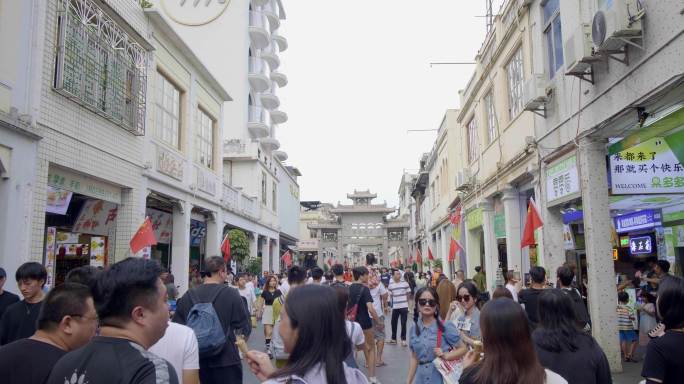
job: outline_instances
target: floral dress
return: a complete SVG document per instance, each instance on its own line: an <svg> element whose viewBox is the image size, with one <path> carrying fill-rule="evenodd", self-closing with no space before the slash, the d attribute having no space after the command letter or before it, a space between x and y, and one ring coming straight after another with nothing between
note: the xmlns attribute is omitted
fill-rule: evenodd
<svg viewBox="0 0 684 384"><path fill-rule="evenodd" d="M418 360L418 365L414 383L419 384L443 384L442 376L435 367L432 362L436 357L434 353L434 348L437 347L437 341L438 329L436 321L432 322L429 326L425 326L420 319L417 324L410 330L409 341L409 345L412 352L414 352ZM452 347L456 347L459 343L460 339L459 332L455 325L451 322L446 322L444 325L444 331L442 335L441 349L446 353ZM420 330L420 335L416 335L416 325Z"/></svg>

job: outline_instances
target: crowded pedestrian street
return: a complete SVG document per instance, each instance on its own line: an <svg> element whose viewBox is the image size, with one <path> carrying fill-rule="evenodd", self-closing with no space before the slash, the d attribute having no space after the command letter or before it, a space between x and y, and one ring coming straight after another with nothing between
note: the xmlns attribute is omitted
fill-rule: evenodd
<svg viewBox="0 0 684 384"><path fill-rule="evenodd" d="M684 0L349 0L0 0L0 384L684 384Z"/></svg>

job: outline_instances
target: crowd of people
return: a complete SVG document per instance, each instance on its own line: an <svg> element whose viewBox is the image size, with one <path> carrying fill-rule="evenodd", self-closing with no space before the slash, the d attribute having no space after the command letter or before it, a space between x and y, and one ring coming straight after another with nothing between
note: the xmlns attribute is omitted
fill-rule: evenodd
<svg viewBox="0 0 684 384"><path fill-rule="evenodd" d="M22 298L3 290L8 275L0 267L0 378L7 384L120 383L243 383L243 362L262 383L347 384L379 383L377 372L387 365L383 358L385 343L404 349L408 356L406 382L420 384L450 382L486 384L557 383L612 383L610 368L604 352L591 335L592 323L571 264L557 269L555 288L549 283L544 268L531 267L529 286L523 287L517 273L505 273L506 283L488 295L484 270L479 267L471 280L460 270L449 280L438 264L424 274L405 268L378 268L373 254L367 255L366 265L348 268L337 263L326 271L317 267L307 271L295 265L282 274L233 274L222 257L206 257L201 281L178 298L172 276L154 260L129 258L102 269L86 266L71 270L63 284L46 290L47 272L40 263L28 262L17 268L15 279ZM641 339L647 341L642 374L648 384L681 382L684 369L681 357L684 347L684 281L668 274L668 262L658 261L650 272L645 267L637 277L619 283L616 313L624 362L636 361L634 345ZM258 322L262 323L265 342L263 349L249 350L243 346ZM390 318L391 332L385 330L385 315Z"/></svg>

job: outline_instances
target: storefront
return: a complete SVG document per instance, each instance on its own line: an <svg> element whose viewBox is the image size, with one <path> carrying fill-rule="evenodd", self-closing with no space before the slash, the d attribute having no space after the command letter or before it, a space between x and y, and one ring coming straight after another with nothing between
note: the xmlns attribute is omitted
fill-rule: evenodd
<svg viewBox="0 0 684 384"><path fill-rule="evenodd" d="M62 168L50 167L48 175L47 198L45 212L45 228L44 263L48 272L48 286L54 286L63 283L67 273L72 269L86 265L97 267L105 267L113 256L116 236L116 223L121 196L120 188Z"/></svg>

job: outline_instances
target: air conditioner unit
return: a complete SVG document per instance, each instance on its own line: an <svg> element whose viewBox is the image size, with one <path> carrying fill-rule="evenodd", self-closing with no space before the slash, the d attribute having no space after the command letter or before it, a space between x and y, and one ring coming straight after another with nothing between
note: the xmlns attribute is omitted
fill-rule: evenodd
<svg viewBox="0 0 684 384"><path fill-rule="evenodd" d="M592 30L591 25L587 23L583 23L576 29L564 43L565 58L567 63L566 67L567 69L566 74L570 75L586 73L590 69L593 62L600 60L600 57L593 54Z"/></svg>
<svg viewBox="0 0 684 384"><path fill-rule="evenodd" d="M463 191L471 188L472 184L470 170L466 168L461 168L463 169L458 170L456 175L455 184L456 190Z"/></svg>
<svg viewBox="0 0 684 384"><path fill-rule="evenodd" d="M547 77L543 74L534 74L524 83L523 90L523 106L525 110L534 111L538 110L541 107L548 101L546 90Z"/></svg>
<svg viewBox="0 0 684 384"><path fill-rule="evenodd" d="M642 36L642 25L641 21L644 11L638 0L615 0L611 1L606 1L604 7L594 14L592 25L592 39L597 51L604 52L610 52L619 51L628 41Z"/></svg>

